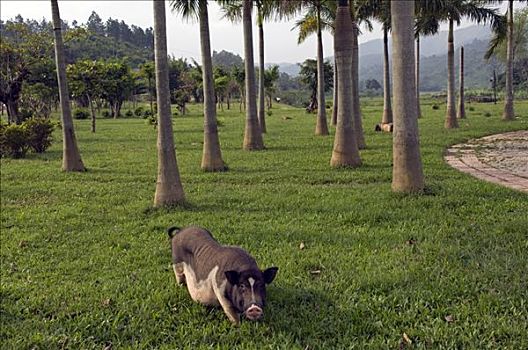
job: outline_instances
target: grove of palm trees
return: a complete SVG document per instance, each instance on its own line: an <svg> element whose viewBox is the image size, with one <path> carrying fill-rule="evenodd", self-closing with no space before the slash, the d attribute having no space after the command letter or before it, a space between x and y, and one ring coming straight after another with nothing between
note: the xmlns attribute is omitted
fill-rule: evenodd
<svg viewBox="0 0 528 350"><path fill-rule="evenodd" d="M0 345L2 349L104 348L334 349L349 348L480 348L519 349L527 345L526 258L528 173L523 152L528 122L528 11L525 1L433 0L196 0L144 1L142 9L152 17L152 26L146 29L110 18L104 22L94 10L86 23L68 21L69 3L50 0L43 21L1 17L0 128ZM261 269L276 265L280 270L268 290L263 319L232 325L219 307L203 305L175 280L166 230L170 227L203 226L222 244L241 247L253 256ZM300 45L313 45L296 78L268 59L285 38L274 36L273 26L287 22ZM443 34L445 90L427 91L426 53L430 39ZM457 43L458 25L475 22L490 32L487 52L477 51L487 66L474 67L474 45ZM198 288L221 288L227 301L239 290L254 292L254 278L247 287L213 274L215 281L227 281L219 287L196 271L186 278ZM362 39L376 34L381 83L365 74L362 51L369 48ZM219 26L234 27L240 32L240 53L222 51L215 39ZM199 41L196 58L177 58L170 45L175 35L189 41L184 49L192 53L191 38ZM489 66L494 68L493 88L499 99L492 98L492 86L475 88L471 75ZM483 136L506 133L515 139L500 138L492 160ZM171 32L170 23L191 23L194 32ZM205 250L207 261L222 261ZM480 170L486 174L478 178L467 174ZM224 261L233 271L240 262ZM121 2L123 15L127 14L127 2Z"/></svg>

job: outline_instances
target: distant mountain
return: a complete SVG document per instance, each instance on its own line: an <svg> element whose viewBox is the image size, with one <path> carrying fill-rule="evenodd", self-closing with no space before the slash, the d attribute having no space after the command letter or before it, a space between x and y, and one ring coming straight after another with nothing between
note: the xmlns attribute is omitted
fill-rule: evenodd
<svg viewBox="0 0 528 350"><path fill-rule="evenodd" d="M460 46L465 46L465 82L467 87L487 87L494 68L500 70L499 64L486 62L483 58L491 35L490 28L482 26L472 26L456 30L454 35L456 54L456 66L458 71L459 53ZM447 69L447 31L442 31L436 35L428 37L421 37L421 91L438 91L446 89ZM383 40L378 39L360 44L360 80L376 79L382 84L383 70ZM288 63L280 63L279 70L295 77L299 71L299 65ZM328 57L330 61L334 57ZM391 43L389 39L389 48Z"/></svg>
<svg viewBox="0 0 528 350"><path fill-rule="evenodd" d="M297 76L299 74L300 68L299 64L295 63L277 63L279 64L273 63L267 63L269 64L265 64L266 68L273 65L278 65L279 67L279 71L287 74L293 77Z"/></svg>
<svg viewBox="0 0 528 350"><path fill-rule="evenodd" d="M473 26L455 30L454 36L455 48L473 41L474 40L482 40L486 41L490 39L491 35L491 31L489 27L479 26ZM448 31L442 31L434 36L421 37L421 56L425 56L440 55L445 53L447 49L447 43ZM377 39L360 44L360 56L377 55L383 55L383 40ZM389 49L391 46L391 41L389 38Z"/></svg>

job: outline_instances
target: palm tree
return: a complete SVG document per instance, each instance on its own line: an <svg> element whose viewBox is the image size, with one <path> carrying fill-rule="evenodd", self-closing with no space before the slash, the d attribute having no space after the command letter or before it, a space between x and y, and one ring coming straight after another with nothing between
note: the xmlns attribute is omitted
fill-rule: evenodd
<svg viewBox="0 0 528 350"><path fill-rule="evenodd" d="M424 36L433 35L437 33L439 29L439 22L436 16L437 9L434 7L435 3L428 0L415 0L415 11L416 15L415 24L416 49L415 58L416 61L415 70L416 98L417 104L417 112L418 118L422 117L420 101L420 36Z"/></svg>
<svg viewBox="0 0 528 350"><path fill-rule="evenodd" d="M55 43L55 50L57 73L62 116L63 148L63 154L62 171L84 171L86 170L82 161L76 140L70 106L69 93L67 82L63 40L62 35L62 23L60 16L58 4L57 0L51 0L51 5Z"/></svg>
<svg viewBox="0 0 528 350"><path fill-rule="evenodd" d="M491 41L488 50L485 55L486 60L497 53L498 49L503 43L505 41L507 42L506 53L506 85L505 102L502 120L513 120L515 116L513 100L514 100L513 87L513 62L517 50L522 47L528 47L526 43L528 39L525 34L523 37L522 33L528 32L524 29L527 25L526 21L520 21L516 32L514 29L515 25L514 21L513 0L508 0L507 20L507 26L504 25L494 28L494 35ZM525 0L517 0L520 2L528 2Z"/></svg>
<svg viewBox="0 0 528 350"><path fill-rule="evenodd" d="M352 41L354 45L353 49L352 66L353 81L351 87L351 92L354 101L352 106L353 110L355 139L360 150L366 148L363 130L359 94L359 47L357 39L359 32L358 26L354 24L353 38ZM308 35L317 33L319 28L330 31L335 36L335 24L337 5L335 1L328 1L322 9L321 18L318 22L316 13L308 13L295 25L300 28L299 35L299 43L305 40ZM349 5L353 22L365 22L367 26L371 29L371 25L368 19L370 15L369 11L372 11L368 2L362 2L357 4L353 3ZM335 51L334 53L334 75L333 98L333 110L331 122L333 126L337 124L338 106L338 93L337 65L335 61Z"/></svg>
<svg viewBox="0 0 528 350"><path fill-rule="evenodd" d="M336 12L334 42L336 64L338 73L337 77L338 81L338 111L336 131L333 150L330 164L334 167L356 167L361 165L361 159L359 153L354 131L354 120L352 116L354 99L351 92L353 81L352 66L354 40L358 38L354 35L355 25L352 21L348 0L339 0Z"/></svg>
<svg viewBox="0 0 528 350"><path fill-rule="evenodd" d="M154 65L153 62L144 62L140 67L140 71L142 76L147 79L148 89L149 99L150 111L153 116L154 114L153 104L152 87L152 81L154 78L155 73L154 69Z"/></svg>
<svg viewBox="0 0 528 350"><path fill-rule="evenodd" d="M251 18L252 0L243 0L242 19L243 23L244 39L245 69L246 110L246 121L243 148L246 150L260 150L264 149L264 145L260 126L258 120L256 106L255 75L253 53L252 22Z"/></svg>
<svg viewBox="0 0 528 350"><path fill-rule="evenodd" d="M153 0L155 61L158 116L158 139L157 143L158 155L158 172L154 203L155 207L179 204L184 203L184 193L180 178L175 151L171 118L170 93L169 88L167 46L165 7L165 1L159 1Z"/></svg>
<svg viewBox="0 0 528 350"><path fill-rule="evenodd" d="M200 33L202 64L202 76L204 96L204 141L201 168L205 171L225 171L226 167L222 158L218 132L216 111L215 98L215 93L212 62L210 44L210 39L208 15L208 0L191 0L185 1L171 0L172 11L182 14L183 18L198 18L200 27Z"/></svg>
<svg viewBox="0 0 528 350"><path fill-rule="evenodd" d="M459 87L459 98L457 114L457 118L460 119L465 119L466 117L465 111L464 94L464 47L460 47L460 66Z"/></svg>
<svg viewBox="0 0 528 350"><path fill-rule="evenodd" d="M392 55L394 106L393 153L393 169L392 190L395 192L412 193L424 191L424 179L419 147L418 126L416 106L415 82L414 75L415 71L414 52L414 38L413 21L415 5L413 1L392 1L391 6L393 49Z"/></svg>
<svg viewBox="0 0 528 350"><path fill-rule="evenodd" d="M312 33L315 27L317 35L317 83L318 87L317 92L317 106L318 110L315 134L324 136L329 134L326 116L326 107L324 85L325 81L324 72L324 61L323 52L322 31L329 25L323 21L323 12L328 11L328 5L333 2L330 0L304 0L300 1L291 1L290 10L297 11L300 9L306 9L305 17L296 23L296 27L300 27L299 42L302 42L307 35Z"/></svg>
<svg viewBox="0 0 528 350"><path fill-rule="evenodd" d="M460 24L461 18L466 17L478 23L490 21L493 27L496 27L502 18L496 13L496 9L491 9L486 6L486 2L478 0L430 0L438 9L437 16L442 20L446 20L449 22L448 45L448 75L447 98L447 107L445 123L445 128L457 128L458 124L456 116L456 112L455 99L456 95L455 90L455 75L454 52L454 23Z"/></svg>
<svg viewBox="0 0 528 350"><path fill-rule="evenodd" d="M257 11L256 20L259 31L259 68L258 101L258 118L262 133L266 133L265 110L265 92L264 79L260 79L265 75L265 66L264 55L265 51L264 40L264 21L272 16L280 8L280 3L276 0L255 0L254 3ZM221 2L226 17L232 21L239 21L242 16L242 2L239 0L222 0Z"/></svg>

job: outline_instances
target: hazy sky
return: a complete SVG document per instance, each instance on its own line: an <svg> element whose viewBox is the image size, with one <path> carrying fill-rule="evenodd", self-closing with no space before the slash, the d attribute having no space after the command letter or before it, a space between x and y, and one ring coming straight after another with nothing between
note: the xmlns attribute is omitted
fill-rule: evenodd
<svg viewBox="0 0 528 350"><path fill-rule="evenodd" d="M59 1L59 5L62 19L71 23L74 19L81 23L85 23L92 11L96 11L104 22L110 17L124 21L129 25L134 24L144 28L153 26L153 13L151 1ZM265 61L274 63L291 62L302 62L307 58L316 56L316 42L313 36L300 45L297 45L297 30L292 30L295 20L288 22L273 22L265 24ZM167 2L167 24L168 46L169 52L177 57L183 57L200 59L199 31L197 23L186 21L175 15L171 14ZM211 2L209 14L212 49L217 51L225 50L243 55L243 34L241 24L234 24L222 18L222 14L216 3ZM0 0L0 14L2 20L13 18L20 13L25 18L40 19L44 18L51 20L51 7L49 1L28 1ZM360 43L383 37L380 26L376 24L373 32L362 31L365 33L360 36ZM333 48L333 37L325 32L323 37L324 55L331 56ZM257 50L257 29L255 26L253 31L255 54ZM471 25L465 21L460 27Z"/></svg>

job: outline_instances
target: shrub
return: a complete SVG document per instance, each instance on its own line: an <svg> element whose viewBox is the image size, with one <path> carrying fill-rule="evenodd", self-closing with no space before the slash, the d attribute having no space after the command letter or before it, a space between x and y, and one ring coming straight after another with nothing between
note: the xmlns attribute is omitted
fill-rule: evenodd
<svg viewBox="0 0 528 350"><path fill-rule="evenodd" d="M133 117L134 115L134 114L131 110L127 110L125 113L125 116L128 117Z"/></svg>
<svg viewBox="0 0 528 350"><path fill-rule="evenodd" d="M267 113L268 116L272 116L273 113L272 110L268 110Z"/></svg>
<svg viewBox="0 0 528 350"><path fill-rule="evenodd" d="M18 114L18 120L22 122L27 120L33 118L33 111L24 108L20 110Z"/></svg>
<svg viewBox="0 0 528 350"><path fill-rule="evenodd" d="M471 106L469 107L468 108L469 111L473 111L476 109L472 106Z"/></svg>
<svg viewBox="0 0 528 350"><path fill-rule="evenodd" d="M218 119L217 117L217 125L218 127L222 127L225 126L225 121L222 119Z"/></svg>
<svg viewBox="0 0 528 350"><path fill-rule="evenodd" d="M152 125L155 129L157 126L157 119L156 117L151 115L151 116L146 117L145 116L146 122L148 125Z"/></svg>
<svg viewBox="0 0 528 350"><path fill-rule="evenodd" d="M27 135L27 142L30 147L37 153L42 153L51 145L52 141L52 133L54 129L54 124L49 119L39 118L32 118L23 123L26 127Z"/></svg>
<svg viewBox="0 0 528 350"><path fill-rule="evenodd" d="M102 112L102 116L105 118L109 118L111 117L111 113L107 110L105 110Z"/></svg>
<svg viewBox="0 0 528 350"><path fill-rule="evenodd" d="M73 114L73 116L74 118L79 120L88 119L90 116L90 114L87 109L82 108L80 109L76 109Z"/></svg>
<svg viewBox="0 0 528 350"><path fill-rule="evenodd" d="M143 112L144 110L142 106L138 106L134 111L135 116L140 117L144 116L143 115Z"/></svg>
<svg viewBox="0 0 528 350"><path fill-rule="evenodd" d="M439 108L439 106L435 104L433 104L432 107L433 110L438 110Z"/></svg>
<svg viewBox="0 0 528 350"><path fill-rule="evenodd" d="M28 137L27 129L25 125L21 125L13 124L8 125L0 124L0 154L2 157L7 156L14 158L23 158L29 149L29 145L27 141Z"/></svg>
<svg viewBox="0 0 528 350"><path fill-rule="evenodd" d="M491 117L492 114L488 111L487 110L484 114L483 113L484 117Z"/></svg>
<svg viewBox="0 0 528 350"><path fill-rule="evenodd" d="M149 110L145 110L143 113L143 118L146 119L147 119L153 116L152 112Z"/></svg>

